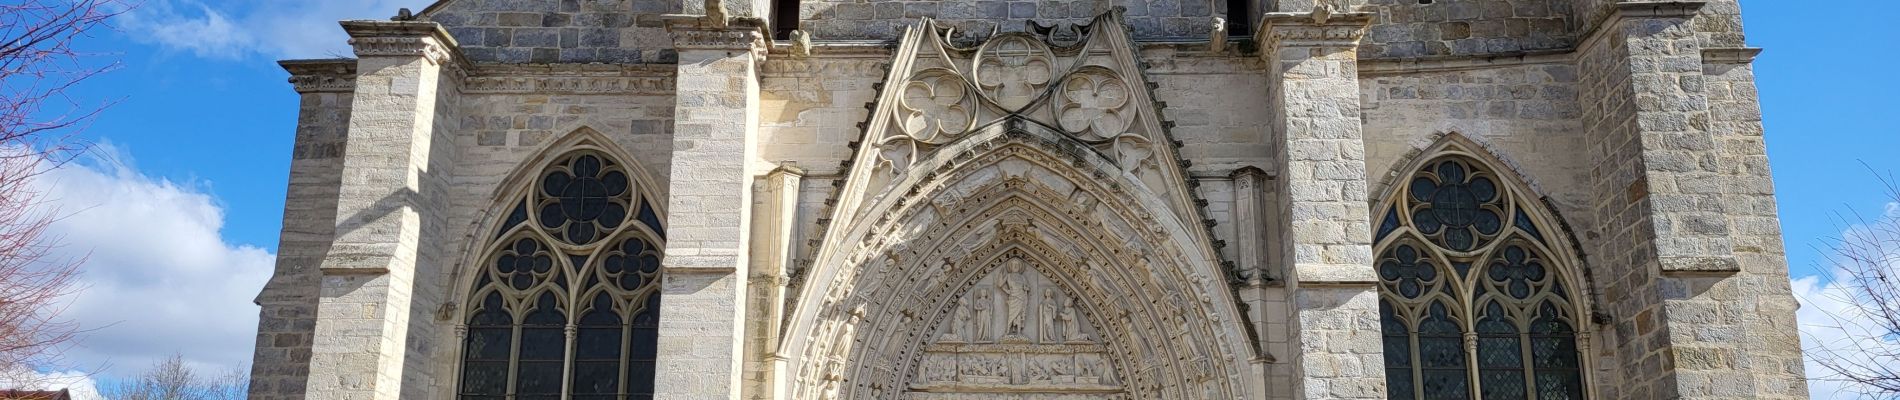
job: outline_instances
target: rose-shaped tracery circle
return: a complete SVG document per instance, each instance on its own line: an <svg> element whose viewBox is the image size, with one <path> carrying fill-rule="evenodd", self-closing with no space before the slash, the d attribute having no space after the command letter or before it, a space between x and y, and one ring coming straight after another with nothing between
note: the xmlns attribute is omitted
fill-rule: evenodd
<svg viewBox="0 0 1900 400"><path fill-rule="evenodd" d="M1010 111L1016 111L1028 105L1041 94L1042 89L1054 78L1053 59L1044 45L1033 39L1023 36L1003 36L990 41L984 47L975 71L978 83L998 106Z"/></svg>
<svg viewBox="0 0 1900 400"><path fill-rule="evenodd" d="M1520 245L1513 244L1504 248L1501 255L1493 257L1487 269L1487 277L1495 283L1503 286L1504 292L1516 299L1527 299L1536 291L1534 286L1542 284L1547 275L1542 260L1533 253Z"/></svg>
<svg viewBox="0 0 1900 400"><path fill-rule="evenodd" d="M1408 299L1415 298L1425 294L1427 288L1438 280L1439 270L1428 257L1409 244L1403 244L1395 247L1381 258L1378 269L1381 278L1400 295Z"/></svg>
<svg viewBox="0 0 1900 400"><path fill-rule="evenodd" d="M602 271L606 279L614 282L623 290L633 291L652 281L659 271L661 255L648 241L635 237L626 239L609 249L606 257L602 264Z"/></svg>
<svg viewBox="0 0 1900 400"><path fill-rule="evenodd" d="M622 224L626 218L631 204L631 180L621 167L595 154L580 154L550 167L542 176L540 187L539 216L541 226L572 244L588 244L596 241Z"/></svg>
<svg viewBox="0 0 1900 400"><path fill-rule="evenodd" d="M947 72L933 70L925 72L906 84L904 92L899 102L904 111L902 118L902 129L918 141L931 142L938 139L940 135L955 135L965 132L973 122L974 115L968 111L964 103L968 95L968 90L962 80Z"/></svg>
<svg viewBox="0 0 1900 400"><path fill-rule="evenodd" d="M554 260L544 245L533 239L527 238L520 238L505 248L494 260L495 268L501 280L507 282L508 286L516 290L527 290L539 283L547 280L554 275Z"/></svg>
<svg viewBox="0 0 1900 400"><path fill-rule="evenodd" d="M1439 244L1456 251L1472 251L1484 241L1496 237L1504 226L1504 200L1493 178L1487 173L1472 170L1462 159L1447 159L1428 166L1416 174L1410 182L1411 216L1415 228Z"/></svg>
<svg viewBox="0 0 1900 400"><path fill-rule="evenodd" d="M1129 126L1128 116L1123 109L1130 100L1130 89L1124 80L1102 72L1075 73L1064 81L1060 96L1063 101L1058 119L1062 128L1071 133L1088 133L1097 139L1113 138L1122 134Z"/></svg>

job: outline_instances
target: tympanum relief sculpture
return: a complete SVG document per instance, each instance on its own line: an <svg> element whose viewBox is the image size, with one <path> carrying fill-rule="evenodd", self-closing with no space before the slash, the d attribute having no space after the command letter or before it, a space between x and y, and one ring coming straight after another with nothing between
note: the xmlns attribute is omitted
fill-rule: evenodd
<svg viewBox="0 0 1900 400"><path fill-rule="evenodd" d="M1104 345L1093 340L1095 330L1070 294L1023 259L1009 259L1003 268L983 279L954 303L950 319L940 324L937 340L927 345L908 395L914 399L969 399L1006 397L1020 399L1104 399L1125 397ZM992 309L1004 311L989 314Z"/></svg>

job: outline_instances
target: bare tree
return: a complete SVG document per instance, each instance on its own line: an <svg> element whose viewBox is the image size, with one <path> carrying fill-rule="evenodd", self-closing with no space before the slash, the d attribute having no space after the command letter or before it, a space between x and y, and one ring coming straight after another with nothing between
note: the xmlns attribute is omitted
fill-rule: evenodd
<svg viewBox="0 0 1900 400"><path fill-rule="evenodd" d="M1807 340L1804 351L1809 359L1821 367L1821 371L1809 371L1812 379L1834 383L1866 397L1882 399L1900 399L1900 187L1892 176L1880 179L1892 201L1884 213L1871 217L1852 212L1840 216L1837 223L1844 229L1841 237L1829 240L1824 249L1833 279L1825 288L1810 293L1803 301L1803 314L1820 316L1801 321Z"/></svg>
<svg viewBox="0 0 1900 400"><path fill-rule="evenodd" d="M221 375L206 375L194 370L186 364L181 355L174 355L153 366L135 379L104 388L101 395L111 400L244 400L248 390L248 368L236 368Z"/></svg>
<svg viewBox="0 0 1900 400"><path fill-rule="evenodd" d="M32 369L52 366L64 345L71 340L77 327L59 318L60 298L72 291L78 260L51 259L57 241L45 234L53 214L40 204L40 194L33 189L33 179L42 172L69 159L85 146L71 136L107 104L86 105L66 94L78 83L115 68L117 63L99 63L97 58L74 49L73 42L105 27L106 21L130 7L124 0L0 0L0 373L30 374ZM25 376L0 376L17 384L30 384Z"/></svg>

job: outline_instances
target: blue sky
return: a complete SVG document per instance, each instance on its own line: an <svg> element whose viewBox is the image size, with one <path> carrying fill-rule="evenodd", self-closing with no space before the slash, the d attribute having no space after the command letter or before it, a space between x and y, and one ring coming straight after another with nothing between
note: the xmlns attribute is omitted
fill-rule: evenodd
<svg viewBox="0 0 1900 400"><path fill-rule="evenodd" d="M335 19L389 17L397 7L422 8L427 0L146 0L146 6L118 22L121 29L81 43L82 49L117 57L123 68L89 82L72 95L83 101L118 101L82 134L100 145L98 157L65 174L54 191L69 208L108 216L117 212L137 218L173 216L166 221L195 241L152 249L122 246L107 229L75 226L64 231L78 246L97 245L87 266L95 286L124 287L127 293L181 298L166 304L169 319L84 308L85 303L108 309L109 299L82 299L78 317L88 323L121 322L92 335L74 360L107 368L101 376L110 380L176 350L201 367L228 367L247 360L254 311L248 301L266 276L276 247L298 99L273 61L286 58L318 58L348 52ZM1889 19L1900 7L1889 0L1830 0L1824 8L1805 1L1743 0L1750 45L1768 48L1756 64L1791 265L1796 276L1822 275L1820 252L1811 247L1841 232L1831 216L1846 210L1878 216L1891 200L1874 184L1874 173L1900 172L1900 121L1900 79L1889 70L1900 63L1900 26ZM148 325L194 319L219 327L212 332L157 329ZM207 294L163 281L197 284L209 279L230 290ZM202 280L148 281L154 274ZM143 252L180 253L154 262Z"/></svg>

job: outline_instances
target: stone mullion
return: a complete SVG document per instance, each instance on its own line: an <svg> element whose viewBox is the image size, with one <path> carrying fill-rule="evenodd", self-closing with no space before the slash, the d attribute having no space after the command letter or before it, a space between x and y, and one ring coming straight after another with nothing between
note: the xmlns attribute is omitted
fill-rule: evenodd
<svg viewBox="0 0 1900 400"><path fill-rule="evenodd" d="M656 370L656 398L683 399L739 399L743 382L749 228L759 103L758 67L766 47L758 27L729 25L724 18L687 17L668 21L679 54L671 178L668 193L668 237L663 264L662 306Z"/></svg>
<svg viewBox="0 0 1900 400"><path fill-rule="evenodd" d="M1324 8L1308 14L1269 13L1258 33L1271 70L1274 123L1271 128L1280 142L1278 192L1282 209L1280 262L1289 267L1288 284L1295 350L1292 359L1295 397L1313 399L1381 399L1386 397L1378 315L1379 296L1372 264L1372 245L1357 65L1357 44L1373 16L1367 13L1333 14Z"/></svg>
<svg viewBox="0 0 1900 400"><path fill-rule="evenodd" d="M307 388L310 398L337 399L396 399L401 396L410 341L411 313L417 269L438 261L424 251L425 226L439 220L440 205L426 199L437 195L441 161L431 145L435 144L438 95L452 84L452 40L435 23L350 21L344 24L359 57L352 112L346 141L335 215L336 238L321 265L322 278Z"/></svg>

